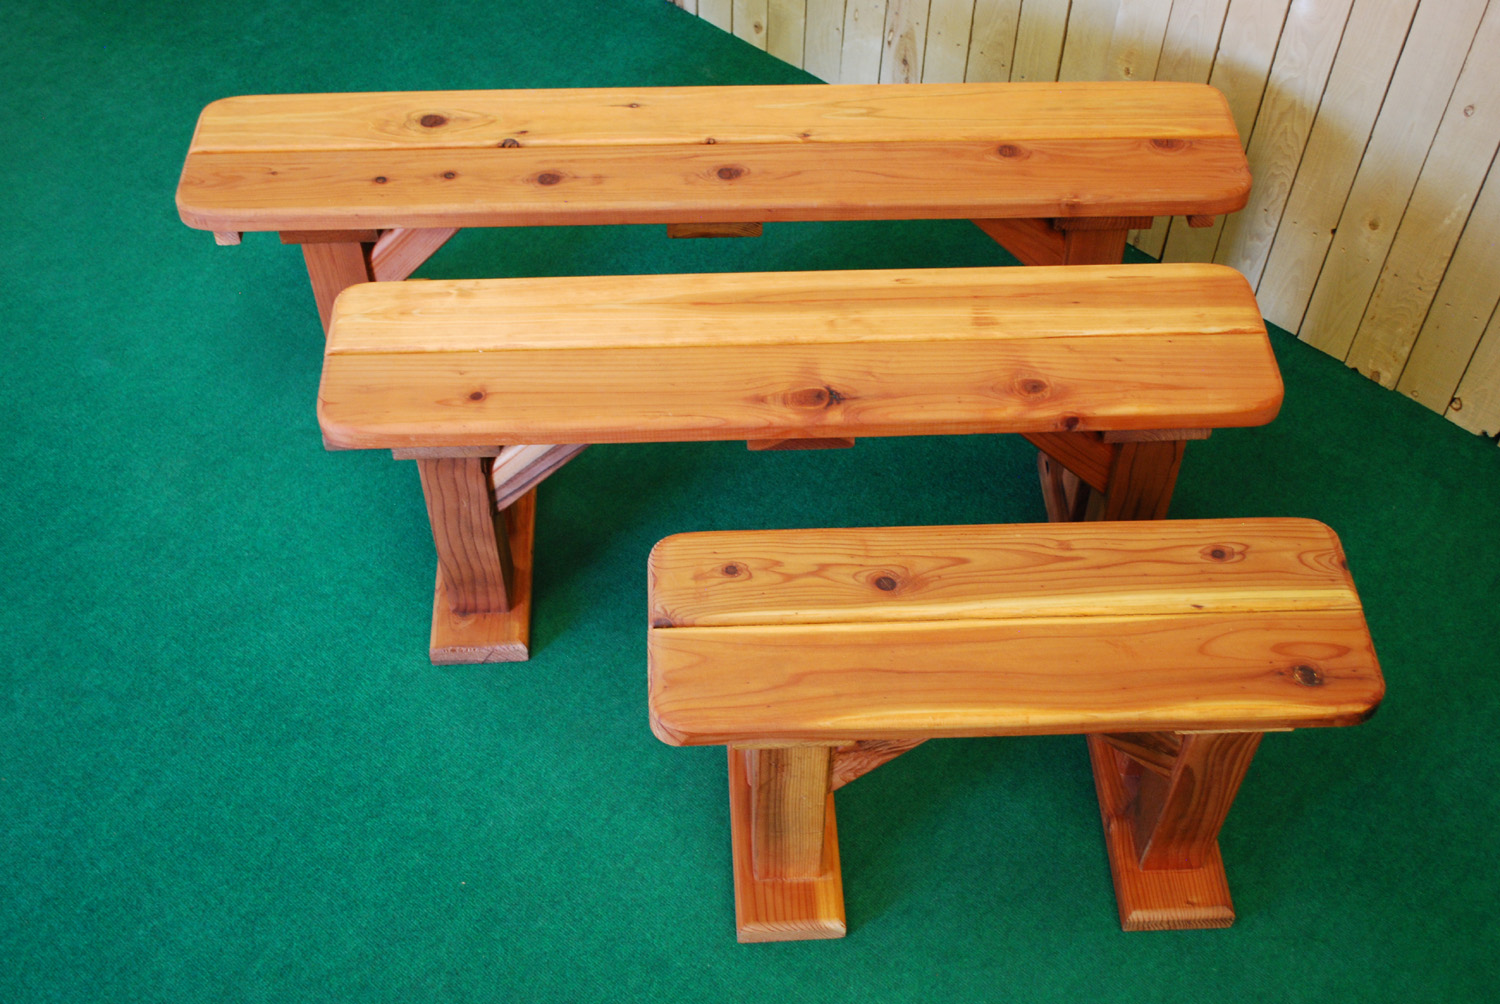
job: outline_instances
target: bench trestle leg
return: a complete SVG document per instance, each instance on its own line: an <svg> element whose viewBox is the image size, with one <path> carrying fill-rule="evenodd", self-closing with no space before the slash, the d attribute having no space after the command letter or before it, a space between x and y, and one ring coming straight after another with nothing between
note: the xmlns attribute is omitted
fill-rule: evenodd
<svg viewBox="0 0 1500 1004"><path fill-rule="evenodd" d="M418 460L438 561L430 655L433 664L523 661L528 657L532 554L535 512L535 492L526 494L501 513L494 508L489 472L491 458L442 458Z"/></svg>
<svg viewBox="0 0 1500 1004"><path fill-rule="evenodd" d="M1261 733L1216 734L1089 736L1088 743L1122 927L1126 931L1214 928L1230 926L1235 916L1216 838L1260 740Z"/></svg>
<svg viewBox="0 0 1500 1004"><path fill-rule="evenodd" d="M341 291L351 285L371 281L369 258L370 245L360 242L347 241L335 243L315 242L302 243L302 250L322 325L326 336L331 321L334 302Z"/></svg>
<svg viewBox="0 0 1500 1004"><path fill-rule="evenodd" d="M837 938L846 933L833 797L830 790L832 748L827 746L796 746L776 749L729 748L730 806L738 941L742 943Z"/></svg>

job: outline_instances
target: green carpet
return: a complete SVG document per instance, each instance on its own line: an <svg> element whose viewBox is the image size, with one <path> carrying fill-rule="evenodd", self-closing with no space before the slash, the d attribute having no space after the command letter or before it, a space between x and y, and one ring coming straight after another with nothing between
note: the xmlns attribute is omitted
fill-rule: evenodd
<svg viewBox="0 0 1500 1004"><path fill-rule="evenodd" d="M1342 533L1389 682L1387 704L1369 725L1267 737L1221 840L1240 919L1229 931L1125 935L1119 931L1082 738L1067 737L930 743L838 795L850 935L842 941L741 947L734 942L722 750L666 748L647 731L644 665L645 555L661 535L710 528L1040 520L1032 453L1018 437L870 440L847 452L752 454L736 444L593 447L540 493L533 660L525 665L434 668L424 658L434 561L414 469L382 453L325 453L313 417L321 338L299 253L262 234L227 249L177 221L172 192L197 111L218 96L282 91L787 82L806 77L659 0L117 4L80 0L9 8L0 54L4 94L0 458L6 504L0 514L0 999L7 1002L386 1001L1480 1001L1495 995L1500 682L1496 622L1500 451L1278 332L1287 403L1276 423L1190 445L1173 516L1316 516ZM769 226L760 240L669 242L658 227L464 232L423 273L458 276L986 264L1007 260L978 230L959 222Z"/></svg>

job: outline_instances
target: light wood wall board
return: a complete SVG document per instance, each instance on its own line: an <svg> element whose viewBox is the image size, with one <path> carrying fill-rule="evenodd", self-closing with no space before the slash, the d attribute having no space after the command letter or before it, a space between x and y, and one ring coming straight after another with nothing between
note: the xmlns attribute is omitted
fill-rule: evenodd
<svg viewBox="0 0 1500 1004"><path fill-rule="evenodd" d="M887 0L847 0L844 27L844 47L839 83L879 83Z"/></svg>
<svg viewBox="0 0 1500 1004"><path fill-rule="evenodd" d="M733 14L733 0L697 0L698 8L698 15L726 32L732 30Z"/></svg>
<svg viewBox="0 0 1500 1004"><path fill-rule="evenodd" d="M733 0L733 16L732 33L760 49L766 49L766 29L768 9L768 0Z"/></svg>
<svg viewBox="0 0 1500 1004"><path fill-rule="evenodd" d="M927 18L930 0L888 0L883 45L880 83L916 83L922 80L923 60L927 38Z"/></svg>
<svg viewBox="0 0 1500 1004"><path fill-rule="evenodd" d="M1446 412L1448 417L1469 431L1491 437L1500 436L1500 310L1491 317L1483 337Z"/></svg>
<svg viewBox="0 0 1500 1004"><path fill-rule="evenodd" d="M1172 0L1121 0L1104 68L1105 79L1136 80L1155 80L1170 13L1173 6Z"/></svg>
<svg viewBox="0 0 1500 1004"><path fill-rule="evenodd" d="M1389 89L1304 316L1297 330L1299 337L1341 360L1346 358L1427 155L1488 0L1428 0L1419 6Z"/></svg>
<svg viewBox="0 0 1500 1004"><path fill-rule="evenodd" d="M1114 26L1124 0L1073 0L1067 18L1063 52L1057 79L1065 81L1111 79L1106 73L1107 59L1114 32Z"/></svg>
<svg viewBox="0 0 1500 1004"><path fill-rule="evenodd" d="M1011 68L1016 48L1021 6L1021 0L975 0L965 78L969 82L1005 82L1011 80Z"/></svg>
<svg viewBox="0 0 1500 1004"><path fill-rule="evenodd" d="M845 0L807 0L806 6L803 68L826 82L839 82L841 75L845 6Z"/></svg>
<svg viewBox="0 0 1500 1004"><path fill-rule="evenodd" d="M930 0L922 77L923 82L942 83L964 82L969 53L971 33L975 12L975 0Z"/></svg>
<svg viewBox="0 0 1500 1004"><path fill-rule="evenodd" d="M1070 0L1023 0L1013 61L1011 79L1015 81L1053 81L1058 79L1069 18Z"/></svg>
<svg viewBox="0 0 1500 1004"><path fill-rule="evenodd" d="M1454 394L1500 299L1500 184L1500 161L1492 162L1489 173L1414 346L1396 389L1435 410L1450 411Z"/></svg>
<svg viewBox="0 0 1500 1004"><path fill-rule="evenodd" d="M1290 6L1246 153L1254 181L1250 201L1242 211L1226 218L1215 260L1239 269L1255 286L1259 278L1297 170L1348 18L1352 0L1300 0Z"/></svg>
<svg viewBox="0 0 1500 1004"><path fill-rule="evenodd" d="M1491 5L1482 21L1370 301L1367 306L1346 363L1390 389L1395 387L1481 188L1500 141L1500 61L1500 3Z"/></svg>
<svg viewBox="0 0 1500 1004"><path fill-rule="evenodd" d="M1132 236L1137 248L1163 260L1230 262L1252 278L1263 312L1273 322L1472 430L1495 433L1500 425L1500 321L1495 319L1500 292L1500 169L1490 165L1500 138L1500 108L1490 104L1500 89L1500 0L673 0L682 6L832 83L1147 79L1209 83L1224 93L1246 147L1255 181L1250 205L1238 215L1195 229L1182 219L1162 219Z"/></svg>
<svg viewBox="0 0 1500 1004"><path fill-rule="evenodd" d="M1172 6L1157 67L1155 80L1205 84L1209 79L1228 8L1228 0L1175 0ZM1157 258L1161 258L1170 219L1157 218L1150 229L1133 232L1132 242L1137 248Z"/></svg>
<svg viewBox="0 0 1500 1004"><path fill-rule="evenodd" d="M802 67L804 63L804 43L807 0L768 0L766 19L766 49L768 53L795 66Z"/></svg>
<svg viewBox="0 0 1500 1004"><path fill-rule="evenodd" d="M1382 103L1417 6L1417 0L1357 0L1353 8L1299 168L1267 258L1258 293L1267 318L1291 332L1298 329Z"/></svg>
<svg viewBox="0 0 1500 1004"><path fill-rule="evenodd" d="M687 12L696 15L700 14L698 0L672 0L675 6L683 9Z"/></svg>
<svg viewBox="0 0 1500 1004"><path fill-rule="evenodd" d="M1290 0L1231 0L1209 82L1225 94L1241 138L1247 141L1251 136ZM1181 220L1171 220L1162 256L1165 261L1211 261L1216 251L1224 222L1220 217L1208 228L1191 228Z"/></svg>

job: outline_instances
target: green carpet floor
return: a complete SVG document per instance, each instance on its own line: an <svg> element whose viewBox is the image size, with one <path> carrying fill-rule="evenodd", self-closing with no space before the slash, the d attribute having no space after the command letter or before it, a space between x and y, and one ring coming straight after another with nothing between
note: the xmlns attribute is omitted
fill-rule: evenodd
<svg viewBox="0 0 1500 1004"><path fill-rule="evenodd" d="M1119 931L1082 738L1060 737L930 743L838 795L850 935L842 941L742 947L734 943L722 750L666 748L647 731L644 662L645 555L661 535L710 528L1040 520L1032 451L1017 437L873 440L843 452L753 454L734 444L592 447L541 492L533 660L526 665L434 668L425 659L433 560L414 469L375 452L326 454L313 415L322 339L298 252L260 234L228 249L177 221L172 194L197 111L220 95L282 91L787 82L806 77L659 0L288 4L277 0L120 4L81 0L9 7L0 48L6 208L0 228L0 476L0 1002L393 1001L1493 1001L1500 981L1497 588L1500 451L1278 332L1287 405L1269 428L1226 432L1189 448L1173 516L1295 515L1321 518L1342 533L1388 679L1387 704L1367 726L1268 737L1221 839L1240 919L1229 931L1125 935ZM669 242L658 227L465 232L423 274L476 276L1004 263L1006 256L967 223L771 225L760 240Z"/></svg>

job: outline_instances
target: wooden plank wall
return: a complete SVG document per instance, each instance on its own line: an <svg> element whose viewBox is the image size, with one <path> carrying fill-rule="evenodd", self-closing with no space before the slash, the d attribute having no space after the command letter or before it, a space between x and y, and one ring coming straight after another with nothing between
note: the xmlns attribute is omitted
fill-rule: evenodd
<svg viewBox="0 0 1500 1004"><path fill-rule="evenodd" d="M1134 236L1138 248L1167 261L1216 261L1237 267L1251 279L1266 317L1369 377L1486 436L1500 436L1500 171L1500 0L675 0L682 8L827 81L848 83L1124 79L1210 82L1226 94L1245 143L1256 185L1248 208L1211 228L1192 229L1182 220L1164 220Z"/></svg>

